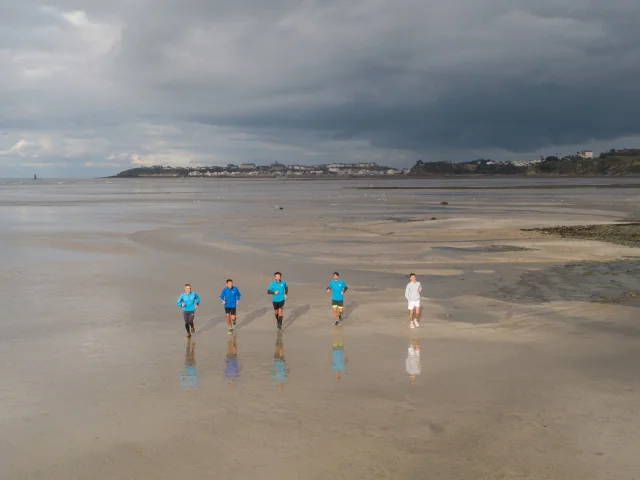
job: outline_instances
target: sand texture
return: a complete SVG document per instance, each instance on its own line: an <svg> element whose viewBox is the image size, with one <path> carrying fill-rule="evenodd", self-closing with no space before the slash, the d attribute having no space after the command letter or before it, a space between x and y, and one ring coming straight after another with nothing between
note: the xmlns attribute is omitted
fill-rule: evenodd
<svg viewBox="0 0 640 480"><path fill-rule="evenodd" d="M598 188L585 179L550 180L526 179L465 180L460 190L440 180L337 182L140 179L0 184L0 297L3 307L0 342L0 479L255 479L632 480L640 478L640 250L632 243L613 243L602 237L572 238L525 229L619 224L637 217L640 193L632 180L608 179L601 182L617 188ZM203 299L195 320L197 331L189 343L185 340L181 313L174 303L188 281ZM236 334L228 336L218 295L230 276L242 292ZM284 333L278 336L267 286L279 269L291 288L284 310ZM411 270L423 284L421 328L409 330L404 289ZM327 285L336 269L348 285L343 326L334 328Z"/></svg>

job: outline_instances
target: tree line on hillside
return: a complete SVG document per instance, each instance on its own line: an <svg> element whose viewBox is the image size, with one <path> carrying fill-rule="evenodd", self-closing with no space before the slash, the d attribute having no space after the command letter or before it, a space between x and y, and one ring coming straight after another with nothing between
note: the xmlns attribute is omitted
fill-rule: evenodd
<svg viewBox="0 0 640 480"><path fill-rule="evenodd" d="M418 161L414 167L410 169L409 175L415 176L428 175L463 175L468 174L491 175L533 175L537 174L550 175L640 175L640 150L625 149L624 154L617 154L618 151L602 153L599 158L584 158L580 156L572 156L560 158L554 156L550 156L535 162L530 162L525 165L517 165L512 162L498 162L487 159L480 159L469 162L455 163L442 161L432 162ZM638 155L632 155L635 151Z"/></svg>

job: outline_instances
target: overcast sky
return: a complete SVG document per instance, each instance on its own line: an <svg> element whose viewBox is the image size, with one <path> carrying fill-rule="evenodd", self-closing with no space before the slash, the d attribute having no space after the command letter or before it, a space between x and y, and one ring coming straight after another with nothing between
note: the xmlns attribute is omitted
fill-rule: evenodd
<svg viewBox="0 0 640 480"><path fill-rule="evenodd" d="M548 154L640 146L640 2L636 0L309 0L0 0L0 178L31 175L95 177L146 164L203 165L249 162L315 163L366 160L394 166L412 166L416 160L526 159Z"/></svg>

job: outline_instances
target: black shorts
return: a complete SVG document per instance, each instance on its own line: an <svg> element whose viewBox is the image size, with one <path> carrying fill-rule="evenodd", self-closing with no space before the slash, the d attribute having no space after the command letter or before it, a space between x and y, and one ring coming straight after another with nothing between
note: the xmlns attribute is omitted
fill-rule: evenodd
<svg viewBox="0 0 640 480"><path fill-rule="evenodd" d="M228 308L230 307L225 307L225 313L228 314L232 315L236 315L236 307Z"/></svg>
<svg viewBox="0 0 640 480"><path fill-rule="evenodd" d="M195 312L193 311L183 311L183 316L185 325L186 324L193 324L194 320Z"/></svg>
<svg viewBox="0 0 640 480"><path fill-rule="evenodd" d="M276 302L272 302L273 305L273 309L276 310L282 309L284 306L285 302L283 299L282 301Z"/></svg>
<svg viewBox="0 0 640 480"><path fill-rule="evenodd" d="M343 308L344 302L343 300L332 300L332 306L335 308Z"/></svg>

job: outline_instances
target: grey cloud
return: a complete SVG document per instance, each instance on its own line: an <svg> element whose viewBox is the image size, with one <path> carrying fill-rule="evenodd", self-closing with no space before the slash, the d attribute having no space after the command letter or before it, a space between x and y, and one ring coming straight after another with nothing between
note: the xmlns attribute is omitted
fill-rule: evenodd
<svg viewBox="0 0 640 480"><path fill-rule="evenodd" d="M0 0L10 6L0 23L0 57L6 82L0 89L0 127L24 135L84 137L104 139L104 158L128 154L169 156L177 152L194 162L204 161L207 152L238 162L246 158L315 160L335 155L382 158L392 165L445 151L453 157L492 150L517 155L570 145L590 144L639 135L640 9L636 1L584 2L580 0L463 0L456 2L413 0L344 0L276 1L146 0L109 2L101 0L53 0L46 5L57 12L85 11L92 26L82 29L42 8L44 4L34 1L23 3ZM177 127L168 139L150 141L142 129L133 127L144 123ZM207 136L215 130L216 140Z"/></svg>

